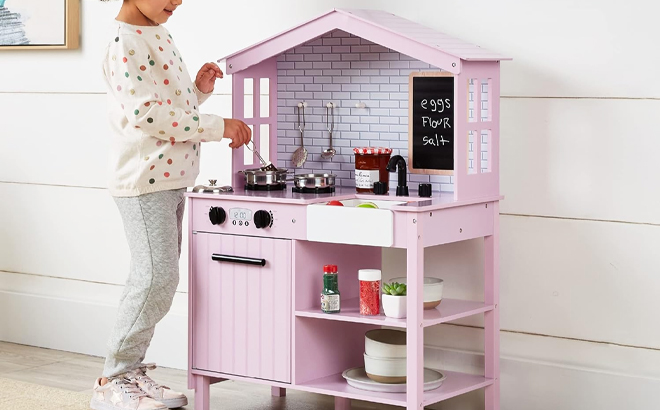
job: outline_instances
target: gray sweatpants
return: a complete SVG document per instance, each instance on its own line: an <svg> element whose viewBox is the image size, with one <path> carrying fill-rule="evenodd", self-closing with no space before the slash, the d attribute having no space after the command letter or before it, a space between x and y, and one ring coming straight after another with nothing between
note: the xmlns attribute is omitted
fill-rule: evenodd
<svg viewBox="0 0 660 410"><path fill-rule="evenodd" d="M118 197L114 198L122 218L131 256L130 273L121 297L116 322L108 343L108 350L103 373L103 377L113 377L140 367L152 338L156 325L170 309L175 292L179 282L179 262L182 234L182 221L185 203L184 196L185 189L179 189L152 193L134 197Z"/></svg>

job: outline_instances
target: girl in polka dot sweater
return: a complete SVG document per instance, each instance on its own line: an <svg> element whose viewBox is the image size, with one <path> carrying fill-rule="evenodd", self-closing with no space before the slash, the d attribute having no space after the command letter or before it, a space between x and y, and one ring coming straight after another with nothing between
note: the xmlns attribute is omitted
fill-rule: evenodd
<svg viewBox="0 0 660 410"><path fill-rule="evenodd" d="M169 32L162 26L181 4L183 0L125 0L116 19L116 33L107 48L103 66L109 97L109 116L111 128L111 174L109 189L120 211L131 254L131 267L109 342L103 376L96 379L91 404L92 409L114 410L119 409L152 410L179 407L187 404L186 396L157 383L145 373L156 366L143 362L156 325L169 310L179 281L178 267L181 244L185 188L194 185L199 172L200 142L231 139L230 147L237 148L251 140L250 128L244 122L199 112L199 107L212 93L216 79L224 77L222 71L213 63L204 64L192 82L181 53Z"/></svg>

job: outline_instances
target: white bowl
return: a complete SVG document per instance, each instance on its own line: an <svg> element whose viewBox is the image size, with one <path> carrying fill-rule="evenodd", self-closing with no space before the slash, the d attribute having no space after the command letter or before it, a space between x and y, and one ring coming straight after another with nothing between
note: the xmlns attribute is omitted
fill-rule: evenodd
<svg viewBox="0 0 660 410"><path fill-rule="evenodd" d="M431 309L437 307L440 303L442 299L444 281L442 279L431 277L424 277L424 289L423 293L424 309ZM407 278L403 277L399 277L390 280L389 282L393 282L406 283Z"/></svg>
<svg viewBox="0 0 660 410"><path fill-rule="evenodd" d="M364 353L365 369L368 377L373 380L380 383L406 383L406 358L382 358L372 357Z"/></svg>
<svg viewBox="0 0 660 410"><path fill-rule="evenodd" d="M374 329L365 333L365 354L373 358L406 358L406 332L397 330L383 329Z"/></svg>

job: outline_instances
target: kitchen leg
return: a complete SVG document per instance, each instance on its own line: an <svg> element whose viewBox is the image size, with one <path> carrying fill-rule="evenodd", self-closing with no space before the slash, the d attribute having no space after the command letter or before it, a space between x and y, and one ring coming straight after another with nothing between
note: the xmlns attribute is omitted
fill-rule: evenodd
<svg viewBox="0 0 660 410"><path fill-rule="evenodd" d="M350 410L351 408L351 400L347 398L335 396L335 410Z"/></svg>
<svg viewBox="0 0 660 410"><path fill-rule="evenodd" d="M197 375L195 378L195 410L210 410L210 377Z"/></svg>
<svg viewBox="0 0 660 410"><path fill-rule="evenodd" d="M272 386L271 389L271 395L274 397L285 397L286 395L286 390L287 389L274 386Z"/></svg>
<svg viewBox="0 0 660 410"><path fill-rule="evenodd" d="M495 306L494 310L485 313L484 318L485 352L485 377L495 379L493 384L485 388L485 410L500 410L500 381L498 377L500 373L499 367L500 347L499 288L499 202L495 202L492 207L494 216L494 226L493 235L484 238L484 259L485 287L484 300L486 304L492 304Z"/></svg>
<svg viewBox="0 0 660 410"><path fill-rule="evenodd" d="M407 327L407 383L406 410L418 410L422 408L423 396L424 348L423 309L424 248L424 235L423 231L424 219L422 214L409 213L406 220L407 226Z"/></svg>

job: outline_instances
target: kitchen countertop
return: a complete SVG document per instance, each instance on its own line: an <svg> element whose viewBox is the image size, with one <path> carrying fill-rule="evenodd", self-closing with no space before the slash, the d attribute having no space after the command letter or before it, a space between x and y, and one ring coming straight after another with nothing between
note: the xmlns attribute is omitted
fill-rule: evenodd
<svg viewBox="0 0 660 410"><path fill-rule="evenodd" d="M394 211L409 212L423 212L441 209L502 200L504 196L496 196L474 199L467 201L455 201L453 192L436 192L431 198L422 198L417 196L417 191L410 190L410 197L397 197L392 189L387 195L357 194L354 187L337 187L335 193L325 194L305 194L292 192L291 186L286 189L279 191L253 191L240 189L230 193L208 194L187 192L186 197L197 198L240 201L308 205L322 203L332 200L346 200L350 199L408 201L404 204L396 205L390 208Z"/></svg>

